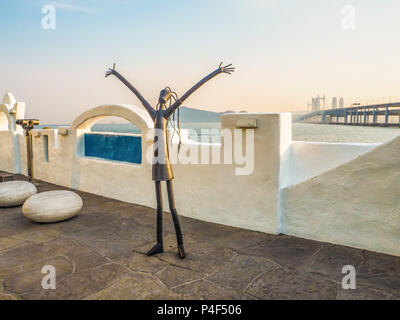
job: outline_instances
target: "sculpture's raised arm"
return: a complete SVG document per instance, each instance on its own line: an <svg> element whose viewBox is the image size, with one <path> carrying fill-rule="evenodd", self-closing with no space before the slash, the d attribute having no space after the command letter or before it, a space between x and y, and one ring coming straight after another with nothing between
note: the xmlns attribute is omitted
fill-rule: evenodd
<svg viewBox="0 0 400 320"><path fill-rule="evenodd" d="M118 72L115 69L115 63L113 67L113 68L108 69L106 72L105 76L106 78L111 75L115 76L129 88L136 96L140 101L149 114L153 121L155 118L155 111L151 106L139 92L133 85Z"/></svg>
<svg viewBox="0 0 400 320"><path fill-rule="evenodd" d="M204 84L216 76L222 73L224 73L231 74L235 69L231 64L224 66L222 66L222 62L217 69L205 77L197 83L190 89L180 98L170 107L165 111L164 117L168 119L181 104L194 92Z"/></svg>

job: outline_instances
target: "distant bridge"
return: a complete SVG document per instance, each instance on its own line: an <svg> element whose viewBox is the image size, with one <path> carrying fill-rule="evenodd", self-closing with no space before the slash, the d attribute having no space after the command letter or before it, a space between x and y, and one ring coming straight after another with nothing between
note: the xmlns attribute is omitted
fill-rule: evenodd
<svg viewBox="0 0 400 320"><path fill-rule="evenodd" d="M394 103L359 106L354 106L346 108L331 109L321 110L309 113L299 118L300 122L347 125L372 126L385 126L383 127L393 126L400 127L400 102Z"/></svg>

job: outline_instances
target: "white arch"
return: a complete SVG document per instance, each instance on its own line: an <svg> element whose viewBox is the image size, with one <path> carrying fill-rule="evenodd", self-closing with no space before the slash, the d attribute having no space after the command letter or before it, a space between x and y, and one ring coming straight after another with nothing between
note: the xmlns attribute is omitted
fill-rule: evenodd
<svg viewBox="0 0 400 320"><path fill-rule="evenodd" d="M16 100L12 93L9 93L9 92L5 94L3 98L2 103L3 104L7 106L9 111L11 111L14 107L16 103Z"/></svg>
<svg viewBox="0 0 400 320"><path fill-rule="evenodd" d="M154 124L150 117L146 111L136 106L128 105L103 105L89 110L83 113L78 117L74 120L71 126L71 132L75 132L77 130L86 130L90 129L92 125L98 121L103 118L112 116L122 118L132 123L138 127L142 132L142 133L154 127Z"/></svg>
<svg viewBox="0 0 400 320"><path fill-rule="evenodd" d="M10 138L9 143L11 143L13 147L13 156L12 154L14 164L13 173L21 173L20 152L19 138L19 134L17 134L16 128L15 117L9 111L14 107L15 103L10 107L11 105L4 103L8 98L8 102L13 103L12 96L11 94L7 94L3 100L2 104L0 104L0 131L4 131L8 132Z"/></svg>
<svg viewBox="0 0 400 320"><path fill-rule="evenodd" d="M74 120L70 128L70 131L73 136L73 143L76 147L75 151L77 157L83 157L85 153L84 148L84 143L83 139L84 133L89 131L93 124L106 117L120 117L130 122L136 126L141 130L142 138L142 150L145 150L146 138L148 130L154 128L154 123L146 111L136 106L128 105L103 105L89 110L83 113Z"/></svg>
<svg viewBox="0 0 400 320"><path fill-rule="evenodd" d="M4 130L11 131L15 131L15 125L13 117L10 115L9 110L9 106L3 103L4 104L0 104L0 130L6 131Z"/></svg>

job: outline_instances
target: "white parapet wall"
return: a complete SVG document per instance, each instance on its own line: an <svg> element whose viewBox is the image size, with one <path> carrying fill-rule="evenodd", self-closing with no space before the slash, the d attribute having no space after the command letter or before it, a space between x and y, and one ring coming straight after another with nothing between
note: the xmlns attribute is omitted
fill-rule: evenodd
<svg viewBox="0 0 400 320"><path fill-rule="evenodd" d="M207 144L184 140L178 157L185 153L190 154L191 163L181 163L173 164L176 201L180 214L207 221L272 233L277 233L277 212L281 155L281 145L291 145L289 141L285 144L280 140L282 133L291 129L290 114L247 114L226 114L222 120L222 132L227 134L220 144ZM68 130L68 135L62 134L56 130L34 130L34 170L36 178L57 184L125 201L152 207L156 207L154 184L151 178L151 165L146 159L148 151L152 154L152 140L145 139L151 136L152 122L144 111L138 107L113 105L97 107L79 116ZM142 131L142 164L136 164L85 157L83 152L82 135L89 132L91 125L105 116L120 117L129 120ZM248 160L243 162L237 161L235 154L234 134L242 133L239 152L243 155L248 155ZM245 130L238 128L237 123L239 119L258 119L258 128ZM167 194L163 188L164 207L168 211ZM218 155L219 163L213 163L213 152ZM169 149L176 150L178 145L174 142ZM208 155L205 162L204 155L205 151ZM246 148L253 143L255 147Z"/></svg>
<svg viewBox="0 0 400 320"><path fill-rule="evenodd" d="M384 145L366 144L319 143L292 141L291 113L233 113L224 115L221 122L222 135L221 143L200 143L184 138L179 155L175 152L178 148L177 136L170 143L170 157L180 159L173 165L176 202L179 214L197 219L274 234L283 233L301 237L383 252L400 256L399 207L397 192L400 188L400 138ZM91 109L77 117L70 127L33 130L34 168L35 178L95 194L156 208L154 184L151 178L151 163L146 159L153 154L152 147L153 122L141 107L123 105L106 105ZM89 133L92 125L105 117L119 117L135 124L141 132L142 163L129 163L85 156L84 135ZM14 126L16 116L10 102L0 109L0 170L18 173L26 173L26 148L23 132ZM168 211L167 194L163 185L164 210Z"/></svg>
<svg viewBox="0 0 400 320"><path fill-rule="evenodd" d="M22 129L16 126L16 120L24 118L25 112L25 104L22 102L17 102L11 93L6 93L0 105L0 158L1 170L14 173L26 173L26 162L21 162L22 157L26 157L26 151L21 151L20 146L25 146L25 142Z"/></svg>
<svg viewBox="0 0 400 320"><path fill-rule="evenodd" d="M293 141L291 148L290 171L291 169L290 180L283 186L285 187L297 184L319 175L325 172L364 154L380 145L375 143L334 143L314 142Z"/></svg>
<svg viewBox="0 0 400 320"><path fill-rule="evenodd" d="M350 161L324 173L301 183L283 190L283 232L287 234L381 252L400 256L400 203L399 199L400 183L400 136L393 140L378 147Z"/></svg>

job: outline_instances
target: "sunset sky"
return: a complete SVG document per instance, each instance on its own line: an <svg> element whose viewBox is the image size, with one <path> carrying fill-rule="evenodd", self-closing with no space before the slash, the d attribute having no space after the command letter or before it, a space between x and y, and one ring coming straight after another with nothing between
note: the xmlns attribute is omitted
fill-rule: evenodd
<svg viewBox="0 0 400 320"><path fill-rule="evenodd" d="M104 71L116 61L118 71L127 77L152 104L157 100L160 89L168 85L181 95L198 80L216 68L220 61L234 64L238 70L233 75L223 75L209 83L186 101L185 105L212 111L245 110L252 112L272 112L305 110L312 96L326 93L328 106L333 96L343 96L347 105L353 102L369 103L400 100L399 74L400 31L400 0L346 0L197 0L65 0L51 1L29 0L0 0L1 66L0 84L1 94L12 92L18 100L27 103L27 117L37 117L44 123L69 123L82 112L94 106L110 103L124 103L140 105L137 99L115 78L104 79ZM42 6L50 4L56 8L56 30L42 29ZM345 5L352 5L356 10L356 30L342 28L343 15L342 10Z"/></svg>

